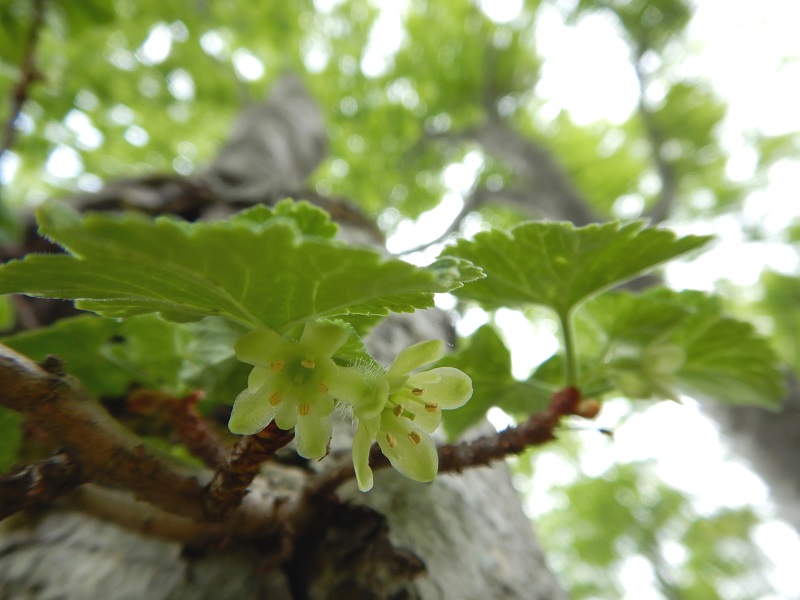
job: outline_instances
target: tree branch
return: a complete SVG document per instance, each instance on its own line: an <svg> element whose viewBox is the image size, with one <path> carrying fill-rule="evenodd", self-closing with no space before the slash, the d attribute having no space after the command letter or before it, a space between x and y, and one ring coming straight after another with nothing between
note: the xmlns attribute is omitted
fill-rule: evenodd
<svg viewBox="0 0 800 600"><path fill-rule="evenodd" d="M0 478L0 520L27 508L36 508L44 506L83 483L80 468L65 453L60 453L50 458L39 462L35 464L22 467Z"/></svg>
<svg viewBox="0 0 800 600"><path fill-rule="evenodd" d="M577 415L593 418L598 414L596 410L589 411L582 401L580 392L574 388L566 388L554 393L550 404L545 411L533 414L524 422L516 426L509 427L495 434L483 436L474 440L445 445L438 447L439 463L439 472L460 472L469 467L487 465L493 460L501 459L514 454L518 454L530 447L544 444L555 439L554 431L564 416ZM311 479L304 492L306 496L320 497L331 493L338 487L355 477L353 465L348 462L339 467L319 474ZM390 464L377 445L373 445L370 453L369 464L373 470L384 468Z"/></svg>
<svg viewBox="0 0 800 600"><path fill-rule="evenodd" d="M211 480L209 472L190 469L172 458L149 449L140 439L117 422L73 379L58 373L58 365L50 363L47 370L5 346L0 345L0 403L20 413L62 445L64 451L79 468L83 480L131 490L136 498L152 504L165 511L199 521L211 519L206 504L206 494L201 481ZM265 490L241 506L227 521L231 531L255 536L276 530L274 506L286 500L289 490L272 491Z"/></svg>
<svg viewBox="0 0 800 600"><path fill-rule="evenodd" d="M204 517L198 473L187 469L170 457L157 454L115 420L72 378L52 372L58 370L51 365L49 372L29 359L0 344L0 403L19 412L61 444L68 455L78 464L85 479L133 490L137 497L157 505L169 511L199 519Z"/></svg>
<svg viewBox="0 0 800 600"><path fill-rule="evenodd" d="M0 140L0 160L16 139L16 123L27 100L30 87L34 82L42 78L41 74L35 67L35 55L40 33L45 21L45 0L32 0L32 15L31 24L23 50L20 68L20 76L10 95L10 113L5 122Z"/></svg>
<svg viewBox="0 0 800 600"><path fill-rule="evenodd" d="M206 487L206 505L208 514L213 517L225 517L238 507L247 493L250 485L258 474L262 464L294 438L294 432L280 430L273 421L259 434L242 437L236 445L230 455L217 469L212 479Z"/></svg>

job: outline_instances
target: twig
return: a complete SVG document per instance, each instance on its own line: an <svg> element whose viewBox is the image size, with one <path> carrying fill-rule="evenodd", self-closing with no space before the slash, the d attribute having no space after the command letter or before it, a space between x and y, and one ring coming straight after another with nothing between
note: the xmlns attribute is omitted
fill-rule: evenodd
<svg viewBox="0 0 800 600"><path fill-rule="evenodd" d="M484 189L480 188L472 193L464 202L463 207L443 232L432 240L422 243L410 248L397 253L398 256L402 256L425 250L431 246L444 241L447 237L459 230L463 221L469 213L479 208L485 201L486 194Z"/></svg>
<svg viewBox="0 0 800 600"><path fill-rule="evenodd" d="M61 453L35 464L22 467L0 478L0 520L27 508L37 508L49 504L60 496L70 491L82 483L80 468L65 454Z"/></svg>
<svg viewBox="0 0 800 600"><path fill-rule="evenodd" d="M516 426L512 426L495 434L483 436L471 441L445 445L438 447L439 463L439 472L460 472L469 467L486 465L493 460L501 459L514 454L518 454L530 447L544 444L555 439L554 431L564 415L584 415L580 392L576 389L568 387L554 393L550 404L545 411L531 415L528 420ZM331 493L341 485L355 477L353 465L347 462L337 468L321 473L310 480L304 493L307 497L319 498ZM381 452L379 446L375 445L371 449L369 462L371 469L376 470L389 466L389 461ZM587 414L587 418L591 418L598 413L594 412L591 417Z"/></svg>
<svg viewBox="0 0 800 600"><path fill-rule="evenodd" d="M45 0L32 0L32 17L31 24L25 44L20 69L20 77L12 90L9 103L11 110L3 128L2 136L0 140L0 160L3 155L14 143L16 136L16 123L27 100L30 87L34 82L42 78L41 73L35 68L35 54L40 32L45 20Z"/></svg>
<svg viewBox="0 0 800 600"><path fill-rule="evenodd" d="M278 428L273 421L261 433L241 438L230 455L219 467L206 488L206 506L209 516L216 518L225 517L238 507L248 491L248 487L259 472L262 464L293 439L294 435L293 431L284 431Z"/></svg>
<svg viewBox="0 0 800 600"><path fill-rule="evenodd" d="M106 488L93 484L86 484L64 497L58 504L82 510L93 516L116 524L141 534L183 543L206 544L222 540L231 535L231 530L227 524L213 523L199 523L190 519L163 511L149 504L135 500L130 493Z"/></svg>
<svg viewBox="0 0 800 600"><path fill-rule="evenodd" d="M190 452L193 456L200 458L208 467L215 468L224 462L227 454L227 448L221 439L197 411L197 404L204 394L201 390L196 390L181 399L173 394L147 388L135 388L126 397L126 407L129 412L140 415L168 415L173 429L179 440Z"/></svg>
<svg viewBox="0 0 800 600"><path fill-rule="evenodd" d="M175 431L181 441L193 455L203 460L207 466L217 467L225 461L226 452L224 444L217 434L197 411L197 404L203 395L202 391L197 391L183 398L177 399L169 403L169 410Z"/></svg>

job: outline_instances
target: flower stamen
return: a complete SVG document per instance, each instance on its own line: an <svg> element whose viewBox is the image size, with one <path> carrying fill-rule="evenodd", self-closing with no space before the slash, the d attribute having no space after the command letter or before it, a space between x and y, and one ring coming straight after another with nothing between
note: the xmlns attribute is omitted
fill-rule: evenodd
<svg viewBox="0 0 800 600"><path fill-rule="evenodd" d="M301 361L301 365L305 368L310 369L314 369L316 365L314 361L309 359L306 359Z"/></svg>
<svg viewBox="0 0 800 600"><path fill-rule="evenodd" d="M408 438L414 445L418 445L422 440L421 435L416 431L412 431L407 435Z"/></svg>
<svg viewBox="0 0 800 600"><path fill-rule="evenodd" d="M280 393L276 391L274 391L269 395L268 400L272 406L278 406L281 402L282 401L282 397Z"/></svg>
<svg viewBox="0 0 800 600"><path fill-rule="evenodd" d="M274 362L270 365L270 369L274 372L280 372L285 364L283 360L279 360Z"/></svg>

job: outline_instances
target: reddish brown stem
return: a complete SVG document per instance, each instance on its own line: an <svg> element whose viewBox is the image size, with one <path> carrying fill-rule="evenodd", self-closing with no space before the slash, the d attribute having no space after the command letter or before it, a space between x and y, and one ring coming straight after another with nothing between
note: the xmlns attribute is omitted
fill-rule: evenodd
<svg viewBox="0 0 800 600"><path fill-rule="evenodd" d="M527 421L492 435L483 436L475 440L440 446L438 450L439 458L439 472L460 472L466 468L485 465L492 461L522 452L529 447L543 444L555 439L554 431L563 416L577 414L581 409L581 394L576 388L565 388L553 394L551 402L546 411L531 415ZM306 488L305 495L311 497L320 497L330 493L338 487L356 476L353 467L349 462L335 469L324 472L312 479ZM370 467L375 470L389 466L389 462L376 444L370 451Z"/></svg>
<svg viewBox="0 0 800 600"><path fill-rule="evenodd" d="M193 455L203 460L206 465L213 468L220 466L225 461L226 455L225 447L221 439L197 411L197 404L203 395L201 391L196 391L186 397L175 400L169 404L171 418L176 433L181 441Z"/></svg>
<svg viewBox="0 0 800 600"><path fill-rule="evenodd" d="M229 456L219 467L206 488L206 510L210 518L223 518L228 515L240 505L252 481L259 472L261 465L294 438L294 432L279 429L273 421L259 434L247 436L240 439Z"/></svg>

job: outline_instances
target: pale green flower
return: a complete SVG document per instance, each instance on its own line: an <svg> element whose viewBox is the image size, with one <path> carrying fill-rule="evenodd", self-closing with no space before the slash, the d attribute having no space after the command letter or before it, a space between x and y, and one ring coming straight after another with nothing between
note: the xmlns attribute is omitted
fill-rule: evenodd
<svg viewBox="0 0 800 600"><path fill-rule="evenodd" d="M445 344L437 339L411 346L400 352L387 372L382 374L360 373L357 367L341 369L333 395L351 402L358 425L353 444L353 460L359 489L366 491L372 488L373 478L369 463L370 445L376 440L383 453L400 473L414 480L424 482L434 480L438 470L438 452L430 434L438 428L442 417L441 410L461 407L472 395L471 379L458 369L446 367L415 373L411 371L442 358Z"/></svg>
<svg viewBox="0 0 800 600"><path fill-rule="evenodd" d="M297 452L308 459L317 459L326 455L332 429L330 415L334 407L334 401L329 391L330 382L337 376L337 368L332 359L333 354L343 345L347 338L346 332L336 324L311 322L306 323L302 337L296 342L288 340L274 331L267 329L247 333L236 342L235 349L238 359L254 366L248 379L248 387L236 397L228 426L232 433L248 435L258 433L274 419L277 426L285 430L294 428Z"/></svg>

